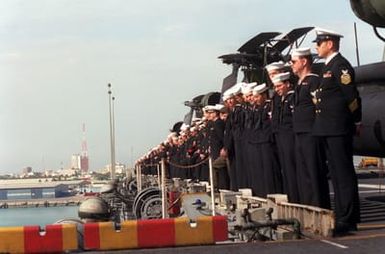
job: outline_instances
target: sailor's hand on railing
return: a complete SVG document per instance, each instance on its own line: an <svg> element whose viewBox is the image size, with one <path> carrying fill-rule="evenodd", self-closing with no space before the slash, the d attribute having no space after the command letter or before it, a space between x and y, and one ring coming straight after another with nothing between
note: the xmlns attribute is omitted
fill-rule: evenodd
<svg viewBox="0 0 385 254"><path fill-rule="evenodd" d="M220 151L220 157L227 158L228 156L227 150L224 148L223 147Z"/></svg>

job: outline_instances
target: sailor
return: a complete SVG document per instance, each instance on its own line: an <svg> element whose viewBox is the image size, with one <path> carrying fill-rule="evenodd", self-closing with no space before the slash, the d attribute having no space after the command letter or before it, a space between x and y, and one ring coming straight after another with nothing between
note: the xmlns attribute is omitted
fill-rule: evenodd
<svg viewBox="0 0 385 254"><path fill-rule="evenodd" d="M228 111L228 115L227 115L225 123L224 140L224 148L220 152L220 156L226 160L227 164L230 183L230 190L237 190L237 185L235 175L235 158L233 150L234 145L231 131L232 125L231 123L232 115L235 109L235 98L231 89L231 88L223 92L222 98L224 106Z"/></svg>
<svg viewBox="0 0 385 254"><path fill-rule="evenodd" d="M269 107L268 107L270 111L269 113L270 119L270 128L272 133L273 133L272 137L272 141L274 156L274 158L278 158L278 150L277 143L275 139L277 131L278 125L278 118L280 110L281 103L281 99L279 95L278 95L272 90L273 92L274 93L270 95L271 100L269 103ZM286 72L286 66L284 62L282 61L277 61L279 62L275 62L268 64L270 65L265 66L269 79L270 84L272 84L272 79L278 74ZM279 164L279 160L277 160L278 162Z"/></svg>
<svg viewBox="0 0 385 254"><path fill-rule="evenodd" d="M253 170L253 166L251 162L253 158L254 154L250 154L251 150L249 140L251 133L252 129L251 128L252 124L253 110L252 99L253 97L252 90L257 83L253 82L254 83L243 83L241 90L242 94L243 103L240 104L240 109L238 113L238 125L236 135L236 140L238 145L236 148L237 156L236 154L236 159L243 162L243 166L237 171L242 173L236 177L239 181L239 187L244 188L251 188L251 175Z"/></svg>
<svg viewBox="0 0 385 254"><path fill-rule="evenodd" d="M255 194L255 188L252 187L252 181L251 183L252 176L255 172L257 167L255 162L258 155L254 148L255 145L249 141L255 136L255 130L253 127L255 119L256 111L256 107L253 100L253 88L258 84L255 82L245 84L242 88L242 93L244 102L242 108L243 122L243 126L241 132L242 148L243 152L242 153L244 164L244 180L243 185L240 187L247 188L252 188Z"/></svg>
<svg viewBox="0 0 385 254"><path fill-rule="evenodd" d="M168 159L172 164L169 165L169 178L171 179L177 177L178 169L174 166L177 162L176 157L177 157L178 147L178 136L176 132L171 132L169 136L170 138L170 146L168 150Z"/></svg>
<svg viewBox="0 0 385 254"><path fill-rule="evenodd" d="M292 51L291 56L291 67L294 74L298 76L299 80L295 88L293 120L293 128L295 135L295 148L297 172L297 179L299 184L300 204L312 205L330 210L330 204L329 189L326 174L326 164L322 154L319 138L312 135L312 131L315 115L315 107L312 101L311 91L318 89L320 82L319 76L311 71L313 61L310 48L299 48Z"/></svg>
<svg viewBox="0 0 385 254"><path fill-rule="evenodd" d="M209 144L207 139L208 131L207 122L208 124L209 111L208 113L207 108L203 108L204 115L202 118L202 123L198 127L199 132L196 138L196 148L193 155L192 155L194 159L192 164L198 164L196 167L192 168L192 179L204 181L207 181L209 177L209 170L208 163L203 162L208 156L209 148Z"/></svg>
<svg viewBox="0 0 385 254"><path fill-rule="evenodd" d="M225 102L225 106L229 107L230 111L229 115L226 122L224 138L224 148L221 153L222 155L227 157L229 161L230 167L230 190L237 191L243 185L246 177L243 171L244 165L242 150L241 132L243 127L243 122L242 118L243 114L242 106L243 100L241 94L241 90L242 84L238 83L223 93L231 96Z"/></svg>
<svg viewBox="0 0 385 254"><path fill-rule="evenodd" d="M279 114L274 118L278 120L276 134L276 141L278 149L278 155L282 171L284 191L288 196L289 202L296 203L300 203L296 169L294 147L295 149L293 126L292 117L294 105L294 92L292 88L292 84L290 82L290 72L286 72L275 75L272 81L274 85L274 89L280 100L280 104L279 111L275 110L272 114Z"/></svg>
<svg viewBox="0 0 385 254"><path fill-rule="evenodd" d="M269 64L265 66L265 68L268 74L270 81L274 78L275 75L285 72L285 63L282 61L277 61L279 62L274 62Z"/></svg>
<svg viewBox="0 0 385 254"><path fill-rule="evenodd" d="M315 104L315 119L313 129L313 135L320 137L327 152L330 175L334 190L336 223L334 232L336 235L343 234L357 229L357 224L360 220L360 215L358 189L357 178L354 168L352 154L352 143L353 135L359 133L361 118L361 102L354 79L355 77L354 71L351 65L339 52L340 40L343 36L333 31L318 28L316 31L316 39L312 42L315 42L318 56L325 59L325 64L321 73L321 82L319 88L312 92L313 100Z"/></svg>
<svg viewBox="0 0 385 254"><path fill-rule="evenodd" d="M257 98L263 97L267 98L268 88L266 84L262 84L254 87L252 92L253 96L250 100L252 107L249 113L248 122L246 129L247 138L246 139L247 143L245 144L247 148L246 151L248 161L247 164L249 172L249 176L250 186L255 196L262 197L266 197L266 193L278 193L274 187L274 178L272 173L275 171L270 171L266 174L265 175L263 166L266 161L263 156L267 154L263 151L264 147L263 144L266 136L262 136L268 133L263 132L261 113L262 107L261 108L262 101ZM271 150L267 151L268 158L274 154ZM271 192L266 191L267 188L271 188ZM267 121L270 121L269 116Z"/></svg>
<svg viewBox="0 0 385 254"><path fill-rule="evenodd" d="M217 108L219 108L219 113L220 113L219 115L221 119L225 122L226 122L229 112L229 109L222 104L216 104Z"/></svg>
<svg viewBox="0 0 385 254"><path fill-rule="evenodd" d="M229 175L228 175L226 159L220 156L220 152L223 147L224 132L225 126L225 122L219 117L219 113L223 106L218 104L213 106L206 106L206 110L208 113L208 136L210 156L211 156L214 173L214 180L216 189L229 189Z"/></svg>

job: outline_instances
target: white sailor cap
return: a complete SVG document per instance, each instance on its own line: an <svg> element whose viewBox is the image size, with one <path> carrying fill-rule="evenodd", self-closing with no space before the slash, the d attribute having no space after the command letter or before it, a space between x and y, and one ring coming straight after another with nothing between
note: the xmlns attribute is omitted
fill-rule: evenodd
<svg viewBox="0 0 385 254"><path fill-rule="evenodd" d="M225 91L223 94L224 97L231 97L239 94L240 92L241 94L242 87L243 87L245 83L243 82L239 83L238 83L234 85Z"/></svg>
<svg viewBox="0 0 385 254"><path fill-rule="evenodd" d="M225 106L222 104L216 104L214 107L217 109L215 110L221 111Z"/></svg>
<svg viewBox="0 0 385 254"><path fill-rule="evenodd" d="M291 58L298 57L307 56L311 55L311 51L309 47L305 47L307 48L297 48L292 50L291 54Z"/></svg>
<svg viewBox="0 0 385 254"><path fill-rule="evenodd" d="M242 87L245 87L247 84L244 82L239 82L241 83L237 83L232 87L230 88L233 95L237 95L241 93L242 93Z"/></svg>
<svg viewBox="0 0 385 254"><path fill-rule="evenodd" d="M227 90L223 92L222 97L223 101L225 101L229 99L233 96L231 92L232 91Z"/></svg>
<svg viewBox="0 0 385 254"><path fill-rule="evenodd" d="M265 84L267 83L263 83L263 84L258 85L254 87L253 92L254 95L259 94L261 94L269 89L269 87Z"/></svg>
<svg viewBox="0 0 385 254"><path fill-rule="evenodd" d="M255 82L251 82L253 83L249 83L242 86L242 94L246 95L250 93L252 93L253 88L258 84Z"/></svg>
<svg viewBox="0 0 385 254"><path fill-rule="evenodd" d="M183 123L180 128L181 131L185 131L188 130L189 126L190 125L188 125L184 123Z"/></svg>
<svg viewBox="0 0 385 254"><path fill-rule="evenodd" d="M343 35L340 34L334 31L321 28L317 28L315 29L316 35L315 41L314 39L313 42L317 42L325 40L333 40L343 38Z"/></svg>
<svg viewBox="0 0 385 254"><path fill-rule="evenodd" d="M279 70L284 68L285 67L285 63L283 61L280 61L271 63L270 64L265 66L265 69L269 72L275 70Z"/></svg>
<svg viewBox="0 0 385 254"><path fill-rule="evenodd" d="M202 109L206 112L216 111L217 110L215 106L213 105L207 105Z"/></svg>
<svg viewBox="0 0 385 254"><path fill-rule="evenodd" d="M281 73L276 75L272 80L272 81L274 84L289 80L290 76L290 72L284 72L286 73Z"/></svg>

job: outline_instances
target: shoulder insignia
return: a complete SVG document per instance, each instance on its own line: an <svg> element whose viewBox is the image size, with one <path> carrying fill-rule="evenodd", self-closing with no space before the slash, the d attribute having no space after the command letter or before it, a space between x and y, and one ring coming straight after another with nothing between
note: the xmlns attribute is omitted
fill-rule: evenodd
<svg viewBox="0 0 385 254"><path fill-rule="evenodd" d="M352 81L351 75L350 75L348 70L342 70L341 79L341 83L345 85L347 85L351 83Z"/></svg>

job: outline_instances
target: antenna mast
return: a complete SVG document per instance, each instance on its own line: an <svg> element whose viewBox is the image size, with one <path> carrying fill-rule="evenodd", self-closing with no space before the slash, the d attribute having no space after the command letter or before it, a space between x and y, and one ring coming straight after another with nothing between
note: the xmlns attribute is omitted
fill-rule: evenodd
<svg viewBox="0 0 385 254"><path fill-rule="evenodd" d="M356 22L354 22L354 29L355 39L356 51L357 65L360 66L360 60L359 55L358 42L357 33Z"/></svg>

